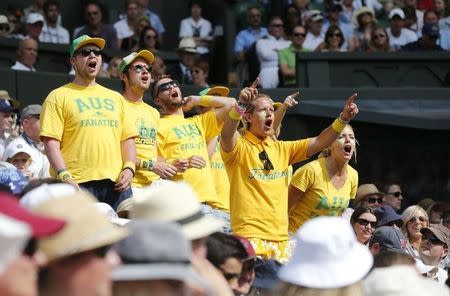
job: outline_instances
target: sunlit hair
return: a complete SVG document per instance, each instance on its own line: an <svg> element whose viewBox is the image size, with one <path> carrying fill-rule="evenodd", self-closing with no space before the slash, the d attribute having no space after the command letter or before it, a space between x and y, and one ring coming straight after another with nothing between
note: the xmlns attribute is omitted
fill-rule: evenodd
<svg viewBox="0 0 450 296"><path fill-rule="evenodd" d="M245 111L246 114L253 114L255 109L255 107L254 103L257 99L261 98L265 98L268 99L273 105L273 100L271 99L269 95L263 93L259 93L256 99L251 102L250 102ZM240 128L239 129L239 133L244 134L250 127L250 123L243 117L241 120L242 127Z"/></svg>
<svg viewBox="0 0 450 296"><path fill-rule="evenodd" d="M326 158L330 156L331 156L331 148L329 147L325 148L327 149L322 150L318 156L318 158L322 158L320 157ZM354 158L354 162L357 163L357 151L356 146L358 146L360 145L355 135L355 141L354 154L353 152ZM354 131L353 127L349 124L346 125L352 129L353 133Z"/></svg>
<svg viewBox="0 0 450 296"><path fill-rule="evenodd" d="M280 285L276 295L291 296L315 296L319 295L324 296L364 296L364 287L362 281L357 282L352 284L344 287L323 289L324 288L311 288L300 286L293 284L284 282Z"/></svg>
<svg viewBox="0 0 450 296"><path fill-rule="evenodd" d="M404 235L410 239L409 234L407 230L407 225L412 217L422 216L426 218L426 223L425 227L429 227L429 220L428 216L426 212L422 207L415 205L414 205L405 209L402 215L402 219L404 223L401 229L403 231Z"/></svg>

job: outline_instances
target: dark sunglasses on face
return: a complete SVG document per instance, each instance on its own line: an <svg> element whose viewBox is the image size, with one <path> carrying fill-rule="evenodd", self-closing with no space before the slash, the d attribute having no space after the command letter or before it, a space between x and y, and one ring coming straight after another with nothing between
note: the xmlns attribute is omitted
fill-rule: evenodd
<svg viewBox="0 0 450 296"><path fill-rule="evenodd" d="M130 68L135 70L137 72L135 73L140 73L144 71L144 70L149 73L152 71L152 66L148 65L132 65L134 66L130 66Z"/></svg>
<svg viewBox="0 0 450 296"><path fill-rule="evenodd" d="M264 169L267 170L274 170L274 167L268 156L267 152L264 150L259 153L259 159L263 161Z"/></svg>
<svg viewBox="0 0 450 296"><path fill-rule="evenodd" d="M329 38L333 37L337 37L341 38L342 36L343 35L339 33L335 33L333 34L329 34L328 38L329 36Z"/></svg>
<svg viewBox="0 0 450 296"><path fill-rule="evenodd" d="M401 194L402 196L402 192L398 191L396 192L389 192L386 194L393 195L395 197L399 197Z"/></svg>
<svg viewBox="0 0 450 296"><path fill-rule="evenodd" d="M169 87L179 87L179 83L175 80L173 80L168 82L160 84L158 87L157 92L156 94L160 94L159 93L167 90L171 88Z"/></svg>
<svg viewBox="0 0 450 296"><path fill-rule="evenodd" d="M428 235L424 235L422 236L422 240L428 240L431 244L436 245L442 245L442 246L446 245L445 243L438 239L435 235L429 234Z"/></svg>
<svg viewBox="0 0 450 296"><path fill-rule="evenodd" d="M82 57L87 57L91 55L91 53L95 53L93 54L98 57L99 56L103 53L102 52L100 49L81 49L77 51L77 54L84 56Z"/></svg>
<svg viewBox="0 0 450 296"><path fill-rule="evenodd" d="M148 39L156 39L156 36L154 35L146 35L145 38Z"/></svg>
<svg viewBox="0 0 450 296"><path fill-rule="evenodd" d="M299 37L304 37L307 35L304 33L299 33L295 32L294 35L294 36Z"/></svg>
<svg viewBox="0 0 450 296"><path fill-rule="evenodd" d="M87 12L87 15L90 16L95 16L99 14L99 11L94 11L92 12Z"/></svg>
<svg viewBox="0 0 450 296"><path fill-rule="evenodd" d="M190 71L193 73L199 74L200 72L200 70L199 69L195 69Z"/></svg>
<svg viewBox="0 0 450 296"><path fill-rule="evenodd" d="M376 203L376 202L380 204L383 202L383 198L381 197L377 198L373 197L369 197L371 198L368 198L368 203L371 204Z"/></svg>
<svg viewBox="0 0 450 296"><path fill-rule="evenodd" d="M277 28L282 27L283 27L283 24L271 24L272 27L279 27Z"/></svg>
<svg viewBox="0 0 450 296"><path fill-rule="evenodd" d="M370 225L372 228L376 228L377 222L375 221L369 221L365 219L361 218L359 218L355 221L359 224L365 227L367 227L370 223Z"/></svg>
<svg viewBox="0 0 450 296"><path fill-rule="evenodd" d="M414 217L410 218L409 222L413 223L417 221L418 220L421 222L426 222L427 220L425 217L421 216L417 217Z"/></svg>
<svg viewBox="0 0 450 296"><path fill-rule="evenodd" d="M0 31L9 31L10 29L9 25L7 24L0 24Z"/></svg>
<svg viewBox="0 0 450 296"><path fill-rule="evenodd" d="M37 240L33 239L30 239L24 249L22 253L27 256L32 257L35 253L37 250Z"/></svg>

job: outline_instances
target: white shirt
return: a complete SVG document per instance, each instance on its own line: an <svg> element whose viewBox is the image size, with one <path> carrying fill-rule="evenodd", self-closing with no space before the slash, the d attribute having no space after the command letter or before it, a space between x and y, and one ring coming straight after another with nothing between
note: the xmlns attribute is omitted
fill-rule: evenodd
<svg viewBox="0 0 450 296"><path fill-rule="evenodd" d="M51 27L45 22L41 33L39 37L39 41L42 42L52 43L59 44L69 44L70 40L69 32L63 27L59 25L55 27Z"/></svg>
<svg viewBox="0 0 450 296"><path fill-rule="evenodd" d="M397 50L402 46L409 43L417 41L417 35L412 31L408 29L402 28L401 31L400 35L397 37L393 36L391 32L391 28L388 28L387 31L389 37L390 43L391 48Z"/></svg>
<svg viewBox="0 0 450 296"><path fill-rule="evenodd" d="M19 137L9 142L7 147L11 145L15 146L21 144L29 147L29 151L32 152L31 159L31 163L28 169L32 174L32 178L45 178L50 177L49 169L50 167L49 161L46 155L45 155L33 146L29 145L23 137ZM3 154L3 158L5 157ZM2 159L5 160L7 159Z"/></svg>
<svg viewBox="0 0 450 296"><path fill-rule="evenodd" d="M31 71L35 72L37 70L33 67L29 68L29 67L25 65L18 61L16 61L16 62L11 68L12 70L25 71Z"/></svg>
<svg viewBox="0 0 450 296"><path fill-rule="evenodd" d="M324 35L322 32L317 36L314 35L310 32L308 32L305 38L305 40L303 44L303 48L306 49L313 51L324 41Z"/></svg>
<svg viewBox="0 0 450 296"><path fill-rule="evenodd" d="M364 0L365 4L364 2L365 5L363 5L362 0L354 0L353 3L353 7L357 10L363 7L366 7L370 9L375 12L376 11L380 11L383 7L383 5L377 0Z"/></svg>
<svg viewBox="0 0 450 296"><path fill-rule="evenodd" d="M129 26L126 16L125 18L120 20L115 23L114 24L114 28L116 29L117 33L117 37L118 39L122 39L130 37L134 35L134 33L133 28Z"/></svg>
<svg viewBox="0 0 450 296"><path fill-rule="evenodd" d="M278 39L271 35L258 40L256 44L256 53L258 57L260 64L260 83L262 88L273 88L277 87L279 82L278 71L278 52L282 49L286 48L290 46L291 42L282 38Z"/></svg>
<svg viewBox="0 0 450 296"><path fill-rule="evenodd" d="M179 38L190 37L212 38L212 26L210 22L204 18L200 18L198 22L197 22L191 17L182 20L180 24L179 33ZM209 48L202 46L198 46L197 49L200 54L209 53Z"/></svg>

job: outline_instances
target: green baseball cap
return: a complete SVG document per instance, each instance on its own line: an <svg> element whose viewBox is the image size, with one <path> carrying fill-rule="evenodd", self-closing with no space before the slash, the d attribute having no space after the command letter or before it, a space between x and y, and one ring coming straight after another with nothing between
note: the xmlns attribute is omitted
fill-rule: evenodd
<svg viewBox="0 0 450 296"><path fill-rule="evenodd" d="M88 44L92 44L97 45L102 51L105 45L105 40L101 38L93 38L87 35L82 35L72 41L69 51L71 58L77 50L81 47Z"/></svg>
<svg viewBox="0 0 450 296"><path fill-rule="evenodd" d="M146 50L142 50L138 52L133 52L127 56L122 59L118 69L122 73L128 65L129 65L135 60L138 58L143 58L148 64L152 64L154 60L154 56L150 51Z"/></svg>

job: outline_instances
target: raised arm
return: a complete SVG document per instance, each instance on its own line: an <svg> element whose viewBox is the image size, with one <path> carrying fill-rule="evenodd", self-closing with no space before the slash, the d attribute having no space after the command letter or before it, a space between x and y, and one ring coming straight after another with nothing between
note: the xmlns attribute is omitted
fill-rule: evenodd
<svg viewBox="0 0 450 296"><path fill-rule="evenodd" d="M240 121L242 117L242 109L238 104L234 103L234 105L229 112L225 119L221 134L221 139L220 141L222 149L226 152L232 151L236 144L240 136L237 130ZM247 87L241 90L239 97L239 104L247 104L252 101L257 97L258 93L257 86L259 82L259 78L257 78L250 87Z"/></svg>
<svg viewBox="0 0 450 296"><path fill-rule="evenodd" d="M201 96L193 95L195 96L184 97L185 104L183 107L183 111L186 111L192 109L192 107L196 106L213 107L217 118L218 122L223 122L227 114L231 108L236 102L235 98L230 97L216 96L211 96L207 95Z"/></svg>
<svg viewBox="0 0 450 296"><path fill-rule="evenodd" d="M322 131L319 135L311 139L309 143L307 153L307 158L321 151L329 146L334 142L345 127L348 122L356 116L359 111L358 110L357 106L354 102L357 96L356 93L349 97L345 105L344 106L343 110L333 123L333 124L328 127Z"/></svg>
<svg viewBox="0 0 450 296"><path fill-rule="evenodd" d="M277 131L277 130L281 124L282 121L288 108L290 108L298 104L298 103L295 98L299 95L299 91L294 93L286 97L282 105L278 107L278 108L274 113L274 115L273 130Z"/></svg>

